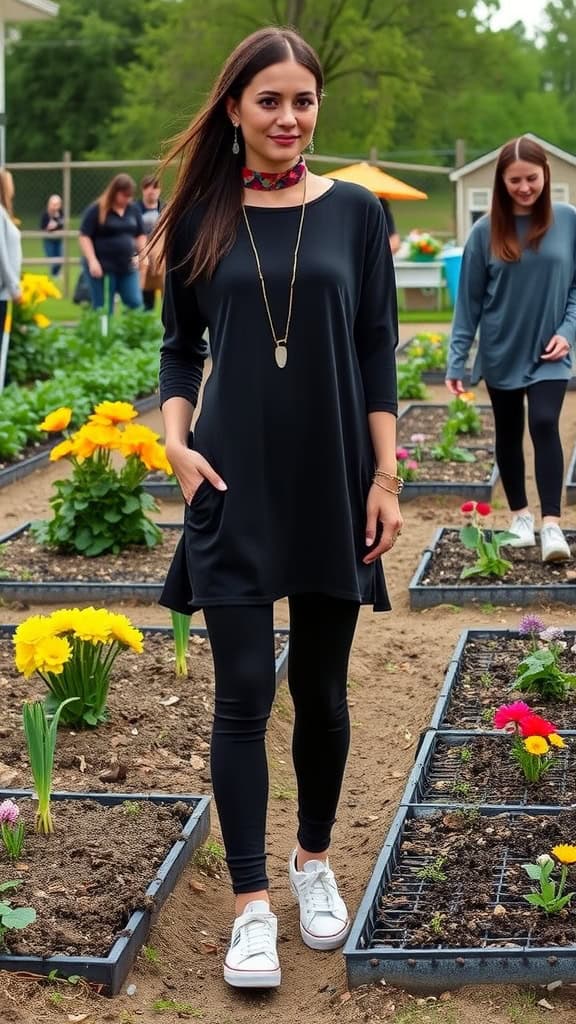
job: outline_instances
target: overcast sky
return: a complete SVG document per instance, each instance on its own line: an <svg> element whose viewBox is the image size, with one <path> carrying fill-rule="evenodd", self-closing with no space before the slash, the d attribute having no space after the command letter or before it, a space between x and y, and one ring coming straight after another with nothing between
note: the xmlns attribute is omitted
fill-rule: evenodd
<svg viewBox="0 0 576 1024"><path fill-rule="evenodd" d="M528 34L533 35L533 29L542 22L542 16L547 0L500 0L500 12L492 19L492 28L505 28L519 20L524 21Z"/></svg>

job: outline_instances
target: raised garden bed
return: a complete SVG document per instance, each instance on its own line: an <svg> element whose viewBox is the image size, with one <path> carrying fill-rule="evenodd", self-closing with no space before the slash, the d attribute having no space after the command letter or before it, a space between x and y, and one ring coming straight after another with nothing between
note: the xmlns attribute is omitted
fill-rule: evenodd
<svg viewBox="0 0 576 1024"><path fill-rule="evenodd" d="M530 813L520 810L454 807L429 815L429 808L414 805L401 807L390 829L344 949L350 987L381 979L411 992L436 993L465 985L486 983L543 985L556 981L576 983L576 909L572 907L564 913L547 915L527 904L522 896L531 892L531 883L521 867L559 843L570 842L576 834L576 811L547 809L545 813ZM576 870L569 867L568 892L576 886Z"/></svg>
<svg viewBox="0 0 576 1024"><path fill-rule="evenodd" d="M419 403L413 402L399 413L397 425L397 434L398 444L410 448L410 439L413 434L418 433L426 435L430 443L435 443L440 437L441 432L448 417L448 409L446 404ZM477 405L475 407L480 416L482 426L481 433L475 435L471 434L459 434L458 444L462 447L494 448L494 424L491 405Z"/></svg>
<svg viewBox="0 0 576 1024"><path fill-rule="evenodd" d="M43 444L33 445L23 450L20 456L13 462L6 462L0 461L0 489L18 480L27 476L48 464L51 449L63 439L58 435L57 439L52 439ZM133 404L139 413L143 414L158 408L159 401L157 393L134 400Z"/></svg>
<svg viewBox="0 0 576 1024"><path fill-rule="evenodd" d="M446 367L438 369L422 370L421 375L424 382L431 385L443 385L446 377ZM411 338L399 345L397 351L398 358L401 362L405 362L409 360L409 350L411 346L418 344L418 338ZM469 380L470 374L470 369L468 366L463 379L465 383Z"/></svg>
<svg viewBox="0 0 576 1024"><path fill-rule="evenodd" d="M0 799L17 799L27 830L22 862L11 867L7 861L0 862L0 881L22 879L22 885L10 894L12 905L31 905L37 912L37 921L22 931L7 932L9 953L0 953L0 969L44 976L57 970L59 976L80 975L108 997L118 994L155 918L191 856L209 833L209 798L189 795L167 796L137 794L53 793L56 830L50 837L36 835L33 830L34 805L29 792L1 790Z"/></svg>
<svg viewBox="0 0 576 1024"><path fill-rule="evenodd" d="M533 697L512 689L518 663L529 653L531 643L530 638L508 630L465 630L460 637L447 671L431 722L432 729L449 730L484 730L491 729L494 711L501 705L517 699L523 700L544 717L551 720L561 729L576 729L576 691L564 700L542 702ZM570 650L576 638L576 631L565 630L566 649L559 655L559 667L566 672L576 672L576 655Z"/></svg>
<svg viewBox="0 0 576 1024"><path fill-rule="evenodd" d="M575 445L572 452L565 478L565 484L566 504L571 505L576 504L576 445ZM576 387L576 378L572 378L575 383L575 389Z"/></svg>
<svg viewBox="0 0 576 1024"><path fill-rule="evenodd" d="M463 567L474 563L475 553L465 549L458 539L458 529L440 528L435 532L430 547L425 551L409 586L410 607L416 609L442 604L488 603L496 605L518 605L522 606L555 603L576 604L576 585L567 581L565 569L573 567L573 561L542 564L538 537L535 548L502 548L503 553L512 563L512 568L502 580L476 577L461 581L460 574ZM565 536L574 551L576 543L576 530L566 530Z"/></svg>
<svg viewBox="0 0 576 1024"><path fill-rule="evenodd" d="M148 474L143 483L143 487L146 492L151 494L155 499L172 502L183 502L182 494L177 480L175 476L170 477L163 473L158 472Z"/></svg>
<svg viewBox="0 0 576 1024"><path fill-rule="evenodd" d="M401 804L452 805L456 802L473 805L499 805L536 807L567 806L576 804L576 732L562 733L567 747L557 750L554 762L538 783L527 783L519 766L510 753L511 741L509 736L496 732L472 735L466 732L450 732L440 733L432 729L424 736L402 800Z"/></svg>
<svg viewBox="0 0 576 1024"><path fill-rule="evenodd" d="M472 463L442 460L435 460L427 452L418 463L418 479L414 481L406 481L401 496L402 502L423 496L440 495L490 502L494 488L499 475L491 449L469 448L476 455L476 461Z"/></svg>
<svg viewBox="0 0 576 1024"><path fill-rule="evenodd" d="M95 729L77 729L59 725L54 765L54 788L106 792L131 788L137 791L174 792L184 790L199 793L211 791L209 751L214 693L213 663L206 628L192 628L187 660L188 676L175 675L174 645L170 628L144 628L144 651L139 655L128 649L120 655L113 669L108 701L109 718ZM21 703L34 696L42 699L48 691L35 675L26 681L15 667L12 635L15 627L0 627L0 706L3 710L0 722L0 785L23 788L33 785L22 733ZM276 678L278 684L286 676L289 633L288 629L276 629L275 634Z"/></svg>
<svg viewBox="0 0 576 1024"><path fill-rule="evenodd" d="M76 554L65 555L37 543L30 532L30 524L27 523L0 537L0 598L6 602L15 601L46 603L77 603L83 601L99 602L132 599L150 602L158 600L174 551L182 530L181 524L162 524L162 542L154 548L148 548L144 545L132 546L118 554L89 558Z"/></svg>

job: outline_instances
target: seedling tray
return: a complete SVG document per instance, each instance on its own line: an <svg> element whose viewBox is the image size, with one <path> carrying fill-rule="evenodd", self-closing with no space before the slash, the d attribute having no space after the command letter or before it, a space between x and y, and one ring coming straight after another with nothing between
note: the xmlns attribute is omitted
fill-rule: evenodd
<svg viewBox="0 0 576 1024"><path fill-rule="evenodd" d="M403 847L407 822L428 815L428 809L418 805L402 806L392 824L361 903L344 949L349 986L353 987L382 979L387 983L422 995L440 992L466 985L500 984L544 985L556 981L576 983L576 945L537 946L529 935L510 935L506 942L488 929L479 932L477 946L448 946L439 941L432 949L409 946L410 934L414 929L434 883L417 877L417 872L435 861L435 848L431 846L426 857L418 857ZM509 911L523 905L520 897L510 890L507 872L512 861L504 844L493 878L492 892L488 907L500 904ZM481 807L474 810L480 820L492 816L507 817L511 826L526 810ZM397 905L381 915L381 900L393 891ZM550 816L560 813L559 808L546 808L545 813ZM536 825L541 812L531 810ZM454 805L450 813L462 812L462 807Z"/></svg>
<svg viewBox="0 0 576 1024"><path fill-rule="evenodd" d="M527 784L519 766L510 755L511 738L498 731L479 733L448 731L441 733L431 729L423 737L400 805L419 804L433 812L457 801L472 806L487 805L501 810L505 806L540 808L548 809L552 806L570 806L576 803L574 796L576 772L576 731L561 731L567 747L558 749L553 763L539 784ZM475 785L474 776L483 771L474 755L480 745L490 752L490 778L482 785ZM502 786L506 786L506 799L502 795ZM461 759L463 750L467 760Z"/></svg>
<svg viewBox="0 0 576 1024"><path fill-rule="evenodd" d="M162 804L186 803L190 805L191 811L178 838L157 870L146 890L146 897L153 901L152 909L134 911L106 957L53 956L49 957L0 955L0 969L45 977L55 970L61 976L79 975L105 995L111 997L119 993L141 946L145 943L154 920L196 848L208 837L210 825L209 797L181 794L177 795L78 793L57 792L52 794L52 800L92 800L106 806L125 802L146 801ZM1 790L0 799L31 796L31 790Z"/></svg>
<svg viewBox="0 0 576 1024"><path fill-rule="evenodd" d="M441 527L435 531L430 545L424 552L409 586L409 600L411 609L421 609L443 604L462 605L470 603L481 604L528 606L546 605L555 603L576 604L576 585L568 583L516 584L488 581L484 584L451 583L444 585L426 584L422 582L429 568L429 564L440 541L448 534L454 533L455 543L459 543L457 539L457 531ZM569 540L574 541L573 531L567 531Z"/></svg>
<svg viewBox="0 0 576 1024"><path fill-rule="evenodd" d="M433 370L425 370L421 372L422 379L426 384L433 385L440 385L444 384L446 376L446 367ZM414 337L402 343L398 346L397 353L401 362L409 362L408 354L408 350L411 345L418 343L418 339ZM470 368L467 366L463 380L467 382L470 376Z"/></svg>
<svg viewBox="0 0 576 1024"><path fill-rule="evenodd" d="M459 500L463 499L488 502L492 500L493 490L499 476L498 467L494 464L488 480L473 482L462 482L454 481L446 482L441 480L415 481L405 481L401 496L402 501L410 500L418 497L435 495L446 496L456 496ZM479 454L487 453L491 456L493 450L486 448L470 448L474 453ZM443 464L440 460L438 466L440 471Z"/></svg>
<svg viewBox="0 0 576 1024"><path fill-rule="evenodd" d="M558 723L558 705L547 707L532 697L525 697L520 691L510 689L503 700L493 698L482 684L482 676L490 672L496 650L481 646L482 640L500 643L500 652L505 649L506 641L520 638L521 634L511 630L494 630L466 629L461 633L448 666L440 694L437 700L430 725L432 729L461 732L491 730L493 711L500 703L508 703L522 698L532 706L537 704L539 712L563 728L571 729L576 728L576 703L561 703L560 707L568 711L566 724ZM474 680L463 679L463 658L465 651L470 658L469 646L476 641L474 652ZM566 629L564 638L570 648L576 639L576 631ZM458 697L459 708L455 708L455 697ZM570 714L570 707L574 707L574 715Z"/></svg>
<svg viewBox="0 0 576 1024"><path fill-rule="evenodd" d="M565 479L566 504L571 505L576 504L576 444L572 451ZM573 387L576 388L576 378L570 379L575 382Z"/></svg>
<svg viewBox="0 0 576 1024"><path fill-rule="evenodd" d="M156 499L171 502L183 502L183 497L178 482L174 476L169 477L161 473L154 473L146 477L142 485L144 490Z"/></svg>

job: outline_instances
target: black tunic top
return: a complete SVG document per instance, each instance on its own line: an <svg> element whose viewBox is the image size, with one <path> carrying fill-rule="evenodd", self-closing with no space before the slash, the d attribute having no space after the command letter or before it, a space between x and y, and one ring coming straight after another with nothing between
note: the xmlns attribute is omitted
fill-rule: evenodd
<svg viewBox="0 0 576 1024"><path fill-rule="evenodd" d="M231 251L222 259L212 279L186 286L178 266L194 239L194 212L182 224L167 274L163 313L165 330L160 373L160 402L178 395L196 404L206 353L202 335L208 325L213 366L206 385L193 443L229 486L221 493L204 480L185 512L184 531L164 588L160 603L186 614L204 606L267 603L291 594L313 592L373 605L375 610L389 610L381 560L364 566L366 503L374 468L374 455L368 425L368 412L397 412L395 364L397 321L394 273L383 212L377 199L363 187L336 181L326 193L306 204L285 369L278 368L254 257L243 220ZM290 278L301 207L246 207L259 255L277 336L283 336L288 308Z"/></svg>

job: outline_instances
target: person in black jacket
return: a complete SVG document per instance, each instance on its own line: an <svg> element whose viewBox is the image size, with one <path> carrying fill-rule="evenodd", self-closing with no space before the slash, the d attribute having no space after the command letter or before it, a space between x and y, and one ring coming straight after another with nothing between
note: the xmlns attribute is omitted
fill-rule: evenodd
<svg viewBox="0 0 576 1024"><path fill-rule="evenodd" d="M112 180L97 201L84 212L80 228L79 244L87 265L92 296L92 305L96 310L105 306L105 284L108 291L108 312L112 313L115 294L118 293L123 303L130 308L139 308L143 305L140 283L140 268L147 265L147 258L139 258L147 242L141 212L134 202L135 183L128 174L118 174Z"/></svg>
<svg viewBox="0 0 576 1024"><path fill-rule="evenodd" d="M49 197L40 221L40 229L50 233L50 237L44 237L43 244L45 255L51 259L61 259L62 253L62 240L59 234L64 229L64 220L62 199L57 193ZM61 272L61 263L50 262L49 272L56 278Z"/></svg>

